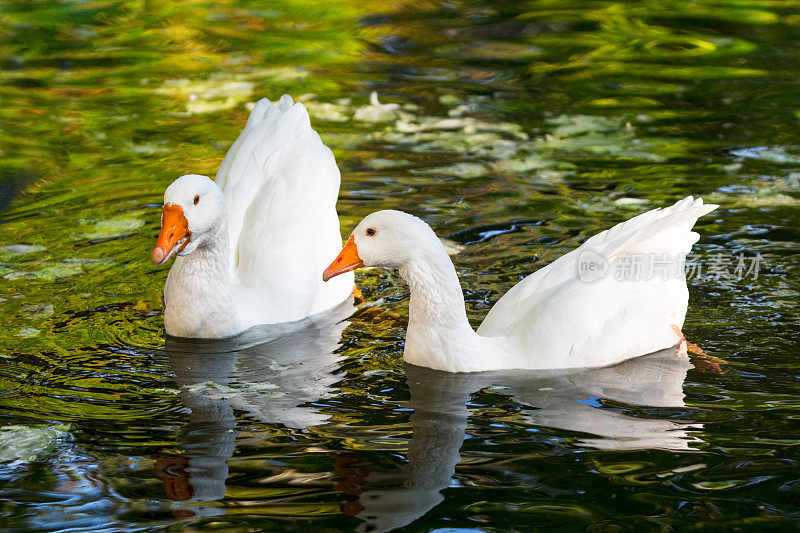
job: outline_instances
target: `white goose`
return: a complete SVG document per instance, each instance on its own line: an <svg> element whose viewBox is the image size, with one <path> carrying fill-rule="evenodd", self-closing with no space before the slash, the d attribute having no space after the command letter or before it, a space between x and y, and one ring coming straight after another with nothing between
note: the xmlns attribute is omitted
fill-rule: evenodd
<svg viewBox="0 0 800 533"><path fill-rule="evenodd" d="M165 330L171 336L201 338L222 338L237 334L255 325L294 321L332 308L349 298L354 286L351 276L329 287L319 279L319 272L342 243L335 206L340 184L340 174L333 155L310 125L308 113L302 103L295 103L285 94L276 106L264 98L256 104L242 133L229 150L220 167L215 182L205 176L188 175L178 178L165 190L161 232L150 256L155 265L163 265L174 254L179 255L169 273L164 290Z"/></svg>
<svg viewBox="0 0 800 533"><path fill-rule="evenodd" d="M389 210L372 213L359 223L340 254L322 275L325 280L362 266L379 266L397 268L410 287L409 321L404 353L405 362L444 371L465 372L510 369L559 369L601 367L673 346L683 340L681 329L689 302L682 260L699 236L690 230L698 218L718 207L689 197L668 208L649 211L592 237L579 247L521 281L496 303L475 333L467 320L462 292L454 266L429 225L407 213ZM636 265L639 271L629 269L627 280L625 265Z"/></svg>

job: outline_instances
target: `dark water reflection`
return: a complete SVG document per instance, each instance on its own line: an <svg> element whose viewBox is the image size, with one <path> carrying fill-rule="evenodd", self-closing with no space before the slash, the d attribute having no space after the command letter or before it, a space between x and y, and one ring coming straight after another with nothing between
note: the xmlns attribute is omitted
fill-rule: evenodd
<svg viewBox="0 0 800 533"><path fill-rule="evenodd" d="M0 9L0 524L3 530L350 530L371 528L504 530L534 527L570 530L780 529L800 522L798 311L800 260L800 139L797 134L800 24L797 2L510 2L414 3L216 0L205 2L43 2L5 2ZM345 234L365 213L395 207L421 216L464 248L454 259L474 324L518 280L616 222L692 193L722 205L699 223L695 260L704 267L691 276L686 334L709 353L728 361L721 372L665 354L615 368L565 376L447 376L403 366L401 357L409 293L395 273L371 269L358 276L366 301L348 320L267 331L229 346L165 342L160 297L167 270L154 268L146 258L157 232L162 191L177 174L213 174L247 118L249 102L286 92L301 98L344 172L338 208ZM728 275L740 257L761 267L747 276ZM387 107L370 106L372 90Z"/></svg>
<svg viewBox="0 0 800 533"><path fill-rule="evenodd" d="M335 490L358 498L339 505L342 513L364 521L357 529L365 531L389 531L412 523L444 500L442 491L452 485L467 430L472 396L485 388L515 403L519 409L516 422L532 429L537 427L559 429L576 434L573 445L598 450L646 450L691 451L702 440L695 436L703 427L674 418L685 408L683 383L691 364L685 352L669 349L612 367L582 372L488 372L473 374L451 374L405 364L404 368L410 398L403 410L410 413L410 432L402 466L369 468L351 453L335 456L331 479ZM281 327L262 328L230 341L213 343L168 339L166 346L183 405L192 411L178 436L178 454L156 456L155 471L164 484L164 492L186 515L196 518L225 515L225 507L195 504L225 500L229 472L228 463L235 451L238 434L235 411L257 422L298 430L309 429L330 421L319 404L339 394L341 355L336 354L341 334L349 323L340 320L353 312L350 303L330 314ZM661 409L644 417L631 416L623 405ZM345 428L332 426L325 430L339 438L347 436ZM558 496L561 491L549 487L550 496Z"/></svg>
<svg viewBox="0 0 800 533"><path fill-rule="evenodd" d="M166 345L171 368L180 389L179 399L190 411L188 422L178 436L180 454L157 457L156 473L164 481L164 491L171 500L191 502L209 502L223 499L226 491L225 483L229 474L227 462L234 453L237 434L234 410L242 412L256 421L300 430L325 423L329 417L312 404L334 396L333 384L341 379L336 374L342 356L334 353L339 346L342 332L348 324L344 319L354 310L351 303L347 303L324 316L284 325L254 329L229 341L207 342L168 338ZM211 514L224 514L224 510L210 507ZM198 514L198 507L192 507L192 513Z"/></svg>
<svg viewBox="0 0 800 533"><path fill-rule="evenodd" d="M639 418L604 406L617 402L631 405L662 408L684 408L683 382L691 365L686 354L670 349L629 361L611 368L566 374L534 372L457 374L436 371L406 364L405 369L410 395L408 407L414 411L410 418L412 429L405 465L393 471L360 473L357 506L348 505L359 510L357 516L365 521L361 531L387 531L408 525L444 500L441 491L450 486L460 459L460 449L466 435L472 395L481 389L488 388L516 402L521 408L520 423L590 435L576 440L578 446L606 450L641 450L650 448L677 451L691 451L690 443L700 441L689 430L701 430L703 426L687 424L668 418ZM555 498L560 495L559 489L551 488L546 491Z"/></svg>

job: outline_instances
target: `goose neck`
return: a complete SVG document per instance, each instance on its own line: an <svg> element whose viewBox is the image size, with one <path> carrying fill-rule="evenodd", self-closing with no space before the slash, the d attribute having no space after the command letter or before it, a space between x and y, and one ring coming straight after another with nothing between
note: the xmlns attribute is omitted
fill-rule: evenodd
<svg viewBox="0 0 800 533"><path fill-rule="evenodd" d="M400 268L400 275L409 283L410 293L410 322L417 322L437 326L468 325L465 308L463 295L455 269L449 258L444 253L444 258L436 255L418 258L418 260L408 263Z"/></svg>
<svg viewBox="0 0 800 533"><path fill-rule="evenodd" d="M228 234L227 225L220 225L213 233L209 233L192 253L184 258L186 264L193 263L199 265L203 265L203 270L206 275L210 275L227 284L230 284L229 252L230 246L228 238Z"/></svg>
<svg viewBox="0 0 800 533"><path fill-rule="evenodd" d="M196 337L221 338L240 332L240 322L236 303L233 294L233 286L229 265L229 245L226 226L223 226L213 233L205 235L201 243L189 255L178 257L170 272L165 288L165 326L168 334L181 337Z"/></svg>

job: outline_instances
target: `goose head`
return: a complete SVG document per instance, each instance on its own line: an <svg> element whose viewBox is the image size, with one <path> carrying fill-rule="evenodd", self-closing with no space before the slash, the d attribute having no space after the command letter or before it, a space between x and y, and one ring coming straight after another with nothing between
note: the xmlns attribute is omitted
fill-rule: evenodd
<svg viewBox="0 0 800 533"><path fill-rule="evenodd" d="M150 253L153 263L160 266L167 262L169 258L176 254L184 256L189 255L219 230L227 216L224 196L219 186L206 176L194 175L185 175L175 180L165 191L160 233L156 244Z"/></svg>
<svg viewBox="0 0 800 533"><path fill-rule="evenodd" d="M323 273L323 280L327 281L337 275L354 270L363 266L376 266L392 268L399 268L424 256L439 254L443 251L442 245L431 228L422 220L412 215L397 210L383 210L370 214L361 221L350 236L340 254Z"/></svg>

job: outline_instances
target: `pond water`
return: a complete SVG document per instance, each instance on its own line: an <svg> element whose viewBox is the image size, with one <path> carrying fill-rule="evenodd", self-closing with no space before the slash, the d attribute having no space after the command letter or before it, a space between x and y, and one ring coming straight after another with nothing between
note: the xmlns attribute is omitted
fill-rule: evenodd
<svg viewBox="0 0 800 533"><path fill-rule="evenodd" d="M256 1L34 1L8 1L0 7L0 489L0 527L6 531L117 530L331 531L444 530L504 531L543 528L602 531L781 529L800 523L800 351L797 346L800 251L800 105L800 1L492 2ZM450 375L403 365L402 352L409 291L395 271L369 270L357 276L365 298L357 310L346 306L322 321L269 329L224 344L165 341L160 297L167 269L153 267L147 255L157 236L163 189L186 172L213 175L256 99L285 93L306 101L315 127L335 153L343 175L339 207L344 236L370 211L386 208L409 210L464 247L454 258L474 325L513 283L617 222L691 194L721 205L700 221L689 280L691 301L684 332L724 365L658 353L617 367L569 375Z"/></svg>

